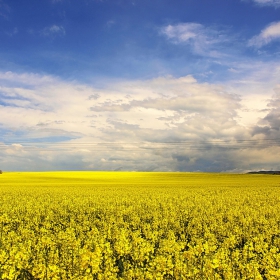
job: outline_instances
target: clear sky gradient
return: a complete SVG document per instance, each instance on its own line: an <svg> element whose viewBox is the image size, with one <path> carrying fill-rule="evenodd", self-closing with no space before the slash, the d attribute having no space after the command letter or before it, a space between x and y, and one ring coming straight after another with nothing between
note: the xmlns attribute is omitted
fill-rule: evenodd
<svg viewBox="0 0 280 280"><path fill-rule="evenodd" d="M274 0L83 0L79 1L69 0L0 0L0 169L7 170L140 170L242 172L253 170L280 170L280 0Z"/></svg>

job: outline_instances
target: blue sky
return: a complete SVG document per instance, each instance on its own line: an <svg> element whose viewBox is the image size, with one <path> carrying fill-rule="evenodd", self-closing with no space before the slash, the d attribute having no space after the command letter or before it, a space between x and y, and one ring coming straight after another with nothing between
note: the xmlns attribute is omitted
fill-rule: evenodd
<svg viewBox="0 0 280 280"><path fill-rule="evenodd" d="M280 0L157 0L153 1L123 0L42 0L14 1L0 0L0 149L1 170L144 170L241 172L257 169L280 170L280 131Z"/></svg>

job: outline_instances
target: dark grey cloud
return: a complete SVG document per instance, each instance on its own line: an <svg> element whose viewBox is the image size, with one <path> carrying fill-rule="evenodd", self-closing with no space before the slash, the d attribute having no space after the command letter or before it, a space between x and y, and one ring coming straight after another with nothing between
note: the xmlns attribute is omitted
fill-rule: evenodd
<svg viewBox="0 0 280 280"><path fill-rule="evenodd" d="M275 94L273 98L269 101L268 106L270 108L268 114L258 122L258 123L253 129L252 133L253 135L257 135L259 134L271 139L276 139L274 143L280 145L280 87L278 86L275 90Z"/></svg>
<svg viewBox="0 0 280 280"><path fill-rule="evenodd" d="M94 94L93 94L89 96L89 100L93 99L96 100L99 98L100 98L100 94L96 93Z"/></svg>

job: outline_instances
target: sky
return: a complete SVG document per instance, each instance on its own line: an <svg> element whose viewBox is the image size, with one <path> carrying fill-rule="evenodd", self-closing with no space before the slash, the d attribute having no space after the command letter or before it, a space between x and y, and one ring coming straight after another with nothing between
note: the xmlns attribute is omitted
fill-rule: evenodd
<svg viewBox="0 0 280 280"><path fill-rule="evenodd" d="M162 171L244 172L255 170L280 170L280 0L47 0L0 0L0 169L8 171L71 170Z"/></svg>

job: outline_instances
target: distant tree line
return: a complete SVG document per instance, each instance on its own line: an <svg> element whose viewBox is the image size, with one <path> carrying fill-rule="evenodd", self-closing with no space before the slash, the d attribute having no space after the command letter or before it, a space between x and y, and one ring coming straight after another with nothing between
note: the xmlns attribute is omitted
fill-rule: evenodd
<svg viewBox="0 0 280 280"><path fill-rule="evenodd" d="M1 169L0 172L1 175L3 173Z"/></svg>
<svg viewBox="0 0 280 280"><path fill-rule="evenodd" d="M248 174L267 174L276 175L280 175L280 171L251 171L253 172L248 172Z"/></svg>

